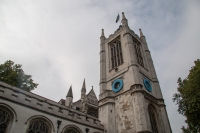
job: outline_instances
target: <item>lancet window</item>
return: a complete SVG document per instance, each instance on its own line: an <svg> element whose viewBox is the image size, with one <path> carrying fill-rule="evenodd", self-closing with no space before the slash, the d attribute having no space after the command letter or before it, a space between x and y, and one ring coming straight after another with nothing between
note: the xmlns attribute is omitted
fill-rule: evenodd
<svg viewBox="0 0 200 133"><path fill-rule="evenodd" d="M154 133L158 133L157 126L156 118L155 115L154 111L152 107L149 107L148 112L149 110L149 115L151 124L152 130Z"/></svg>
<svg viewBox="0 0 200 133"><path fill-rule="evenodd" d="M50 132L50 127L48 123L41 119L36 119L32 121L31 121L29 125L29 127L27 133L50 133L51 131Z"/></svg>
<svg viewBox="0 0 200 133"><path fill-rule="evenodd" d="M11 120L11 115L6 111L0 108L0 133L5 133L8 127Z"/></svg>
<svg viewBox="0 0 200 133"><path fill-rule="evenodd" d="M141 48L140 50L141 45L139 43L135 42L134 44L136 57L137 59L137 63L143 67L144 67L143 58L141 52Z"/></svg>
<svg viewBox="0 0 200 133"><path fill-rule="evenodd" d="M119 66L123 63L123 58L121 46L121 43L119 39L118 39L114 41L110 44L111 59L111 68L113 69Z"/></svg>

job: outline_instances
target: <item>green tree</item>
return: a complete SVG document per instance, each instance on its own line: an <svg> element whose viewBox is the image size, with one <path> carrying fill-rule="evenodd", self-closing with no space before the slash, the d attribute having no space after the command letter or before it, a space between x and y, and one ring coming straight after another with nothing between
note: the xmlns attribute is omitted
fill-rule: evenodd
<svg viewBox="0 0 200 133"><path fill-rule="evenodd" d="M187 127L184 127L183 125L182 129L184 133L200 133L200 61L199 59L193 63L195 63L195 66L192 67L187 78L183 80L180 77L178 80L178 93L175 93L173 96L173 100L178 106L178 112L187 118L185 122L187 123Z"/></svg>
<svg viewBox="0 0 200 133"><path fill-rule="evenodd" d="M38 84L33 82L34 81L30 78L33 76L29 75L26 75L22 69L22 65L16 64L15 65L13 61L7 60L9 61L7 61L3 64L0 65L0 81L4 82L13 86L17 87L26 91L30 91L35 89L33 88L37 88Z"/></svg>

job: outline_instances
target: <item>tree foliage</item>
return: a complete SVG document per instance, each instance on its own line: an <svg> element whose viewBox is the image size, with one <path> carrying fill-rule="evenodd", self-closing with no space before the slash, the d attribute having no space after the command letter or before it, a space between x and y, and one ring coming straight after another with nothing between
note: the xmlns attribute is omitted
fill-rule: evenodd
<svg viewBox="0 0 200 133"><path fill-rule="evenodd" d="M15 65L13 61L7 60L9 61L7 61L3 64L0 65L0 81L4 82L13 86L17 87L26 91L30 91L34 89L35 88L37 88L38 84L33 82L34 81L30 78L33 76L30 75L26 75L22 69L22 65L16 64Z"/></svg>
<svg viewBox="0 0 200 133"><path fill-rule="evenodd" d="M200 61L199 59L193 63L195 63L195 66L192 67L187 78L183 80L180 77L178 80L178 93L175 93L173 96L173 100L178 106L178 112L187 118L185 122L186 122L188 126L187 127L183 127L182 129L184 133L199 133L200 131Z"/></svg>

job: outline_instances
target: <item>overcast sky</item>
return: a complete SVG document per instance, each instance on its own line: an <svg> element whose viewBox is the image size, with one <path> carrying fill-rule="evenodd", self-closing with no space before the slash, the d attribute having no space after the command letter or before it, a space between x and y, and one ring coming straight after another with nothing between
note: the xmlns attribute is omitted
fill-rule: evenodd
<svg viewBox="0 0 200 133"><path fill-rule="evenodd" d="M66 95L71 84L73 91L75 101L80 98L80 91L85 77L86 81L87 94L93 85L97 96L99 95L99 80L100 74L99 61L100 41L101 29L104 28L106 38L120 26L115 21L118 13L125 12L125 15L128 20L129 26L135 33L139 34L139 28L141 28L146 38L153 59L157 74L165 101L173 133L180 133L185 119L177 111L178 107L172 101L172 95L177 92L177 81L178 77L185 78L189 73L190 68L194 65L194 60L200 57L200 0L168 0L164 1L156 0L108 0L73 0L69 1L65 0L0 0L0 65L7 60L11 60L18 64L22 64L22 67L26 74L32 75L32 79L40 85L33 92L44 97L57 101L66 96Z"/></svg>

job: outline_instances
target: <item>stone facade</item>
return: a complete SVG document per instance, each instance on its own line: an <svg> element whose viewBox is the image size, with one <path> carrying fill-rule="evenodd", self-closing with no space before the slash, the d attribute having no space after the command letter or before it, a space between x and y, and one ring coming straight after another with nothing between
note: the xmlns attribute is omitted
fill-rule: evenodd
<svg viewBox="0 0 200 133"><path fill-rule="evenodd" d="M140 37L131 30L128 25L128 21L122 12L122 25L113 34L106 38L104 34L104 30L102 30L102 34L100 38L101 43L100 46L101 47L100 54L100 84L99 107L99 118L108 133L140 133L145 132L152 133L150 132L168 133L172 133L165 106L164 101L156 74L152 59L146 41L145 37L140 29ZM113 92L114 81L117 81L119 79L123 81L123 85L122 89L118 92ZM144 85L144 79L148 81L148 85L151 85L152 90L147 90ZM124 63L119 63L121 59ZM118 45L114 44L118 41ZM116 45L116 47L112 46Z"/></svg>
<svg viewBox="0 0 200 133"><path fill-rule="evenodd" d="M9 85L2 82L0 82L0 117L4 119L9 116L9 121L4 122L0 126L0 131L5 124L7 126L6 133L27 133L30 128L31 122L35 120L40 120L47 124L48 128L48 131L43 133L65 133L66 130L75 131L72 133L103 133L105 128L101 124L98 118L92 116L88 114L72 108L53 101L48 99L29 92L24 91L15 87ZM61 122L58 129L59 120ZM1 114L3 113L7 112L7 114Z"/></svg>

